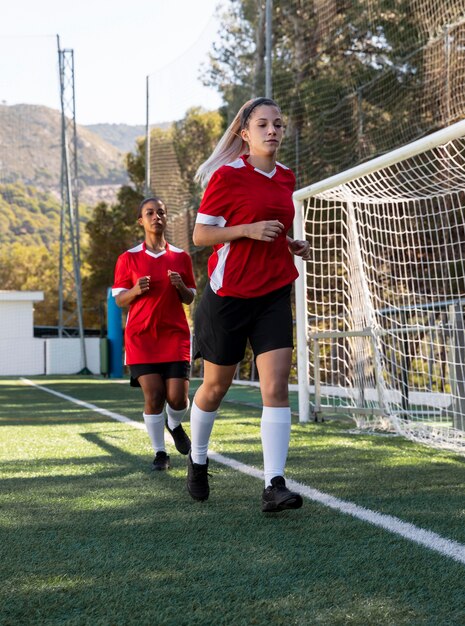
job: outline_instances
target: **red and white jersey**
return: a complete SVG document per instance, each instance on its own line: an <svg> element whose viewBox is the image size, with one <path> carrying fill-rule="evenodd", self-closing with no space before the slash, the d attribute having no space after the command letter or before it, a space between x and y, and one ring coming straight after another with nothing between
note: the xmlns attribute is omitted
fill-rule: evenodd
<svg viewBox="0 0 465 626"><path fill-rule="evenodd" d="M241 298L258 297L293 282L298 275L292 256L288 248L286 235L292 225L294 214L292 195L295 184L295 176L290 169L278 163L272 172L266 173L252 166L245 155L230 163L222 166L214 172L206 189L200 205L196 221L201 224L225 227L251 223L266 220L278 220L284 224L284 230L272 243L245 238L215 245L208 262L208 272L212 290L220 296L232 296Z"/></svg>
<svg viewBox="0 0 465 626"><path fill-rule="evenodd" d="M195 293L195 284L191 258L186 252L167 243L164 251L157 253L148 251L144 242L120 255L116 263L114 283L112 290L113 296L132 288L140 277L150 276L150 289L145 293L137 297L129 306L125 332L126 364L156 363L190 360L190 332L183 306L176 289L169 280L168 270L179 273L185 285Z"/></svg>

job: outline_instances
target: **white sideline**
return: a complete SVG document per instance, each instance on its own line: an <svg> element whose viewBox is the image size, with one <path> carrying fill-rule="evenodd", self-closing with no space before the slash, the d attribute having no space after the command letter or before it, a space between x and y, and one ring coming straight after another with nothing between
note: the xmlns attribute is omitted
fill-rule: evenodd
<svg viewBox="0 0 465 626"><path fill-rule="evenodd" d="M286 478L287 485L308 499L366 522L412 541L427 548L461 563L465 564L465 545L443 537L433 531L429 531L403 521L393 516L379 513L340 499L302 484L290 479ZM141 430L145 430L145 425L120 414L99 407L37 384L29 379L21 377L20 380L24 383L98 413ZM214 461L251 476L263 480L263 471L209 450L208 455Z"/></svg>

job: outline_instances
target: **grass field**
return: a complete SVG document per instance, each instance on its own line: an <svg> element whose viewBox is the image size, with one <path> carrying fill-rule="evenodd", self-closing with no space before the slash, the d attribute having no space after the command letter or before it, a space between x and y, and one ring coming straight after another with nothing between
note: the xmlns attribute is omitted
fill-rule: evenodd
<svg viewBox="0 0 465 626"><path fill-rule="evenodd" d="M142 424L142 393L118 382L85 377L37 378L32 382L63 395L58 396L14 378L0 380L0 455L2 471L0 502L0 626L35 625L291 625L465 625L465 457L414 444L398 437L352 434L353 423L341 420L301 425L294 419L287 475L302 485L303 509L265 516L261 511L260 399L258 389L236 387L230 390L214 429L210 448L218 454L211 463L211 497L205 504L192 501L185 488L185 459L169 444L173 469L164 474L149 471L153 454ZM117 422L97 409L113 412L139 424Z"/></svg>

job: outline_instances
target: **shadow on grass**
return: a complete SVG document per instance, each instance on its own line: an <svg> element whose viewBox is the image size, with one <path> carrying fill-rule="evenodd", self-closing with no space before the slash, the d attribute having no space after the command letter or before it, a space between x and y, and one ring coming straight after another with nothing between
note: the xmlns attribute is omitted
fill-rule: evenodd
<svg viewBox="0 0 465 626"><path fill-rule="evenodd" d="M427 624L430 616L435 615L435 625L457 623L463 612L463 567L381 530L307 501L301 510L265 517L260 510L261 482L212 462L211 497L207 503L192 502L185 489L185 458L173 454L173 472L151 472L144 456L123 448L119 440L121 429L83 432L79 435L101 452L92 456L31 460L35 476L8 479L3 486L11 496L3 502L0 535L2 580L0 622L7 624L149 624L281 624ZM346 447L340 430L326 431L327 444L308 455L307 440L292 443L289 465L292 471L301 468L310 485L314 477L338 479L344 488L362 479L380 488L395 475L381 473L377 445L371 449L372 459L363 459L362 452ZM246 463L260 458L260 452L242 451L235 453L232 448L242 443L236 432L229 438L230 419L215 427L221 440L225 435L227 455ZM73 475L56 475L55 470L72 465L84 470ZM26 462L14 461L7 469L28 470ZM248 425L247 433L258 437L258 427ZM315 426L314 440L325 439ZM383 451L385 461L397 450ZM427 484L427 475L415 477Z"/></svg>
<svg viewBox="0 0 465 626"><path fill-rule="evenodd" d="M175 479L170 472L151 472L150 462L153 457L131 453L117 445L109 442L107 438L112 436L112 432L120 436L121 430L110 431L106 430L103 436L96 432L78 433L82 438L99 448L107 454L78 457L51 458L3 461L2 466L7 473L26 473L30 470L37 474L43 471L49 472L51 468L56 468L53 474L49 474L42 476L20 476L13 478L4 478L1 482L1 489L7 491L17 488L23 490L30 485L35 489L48 485L67 485L72 484L77 488L89 481L124 477L135 472L141 472L149 477L157 475ZM103 464L106 469L99 469L86 473L59 473L60 467L68 467L83 468L88 467L101 468ZM185 467L185 457L176 454L171 456L173 467Z"/></svg>
<svg viewBox="0 0 465 626"><path fill-rule="evenodd" d="M109 475L104 478L114 493L105 493L98 481L89 481L87 499L80 494L78 503L72 491L61 493L61 501L49 502L36 493L43 506L41 519L25 517L21 493L18 497L18 525L1 531L2 539L9 542L8 560L3 560L2 623L85 624L240 624L372 624L376 623L421 624L433 611L438 625L456 617L462 608L460 584L463 568L451 562L444 569L441 557L428 553L394 536L387 540L384 532L309 503L301 510L267 517L260 513L259 503L261 488L259 481L224 468L216 478L211 500L203 504L191 501L177 478L173 482L167 473L150 482L133 473L124 480ZM133 454L118 454L114 446L95 437L90 439L131 466ZM354 616L351 622L344 621L343 615Z"/></svg>

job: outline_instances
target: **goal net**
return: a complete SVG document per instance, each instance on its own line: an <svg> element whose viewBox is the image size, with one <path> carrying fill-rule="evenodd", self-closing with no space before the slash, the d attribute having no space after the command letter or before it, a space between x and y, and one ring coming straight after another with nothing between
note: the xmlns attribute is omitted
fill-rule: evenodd
<svg viewBox="0 0 465 626"><path fill-rule="evenodd" d="M465 452L465 121L452 126L357 167L295 192L296 214L295 231L310 240L313 254L297 284L297 304L306 302L306 315L298 315L299 383L301 393L310 395L310 411L315 418L329 414L347 414L353 416L359 428L389 428L411 439ZM310 415L301 412L301 418L304 422Z"/></svg>
<svg viewBox="0 0 465 626"><path fill-rule="evenodd" d="M177 59L151 73L147 78L147 129L150 133L148 178L150 193L161 197L168 208L167 238L170 243L192 253L196 251L192 243L192 232L195 221L195 210L198 206L200 190L193 180L196 169L208 155L209 142L202 130L201 119L213 110L219 132L222 122L221 114L216 110L222 105L222 99L214 89L204 85L200 76L201 68L206 59L216 28L216 21L212 15L198 40ZM182 85L181 89L173 89L173 84ZM210 117L210 125L214 125Z"/></svg>

